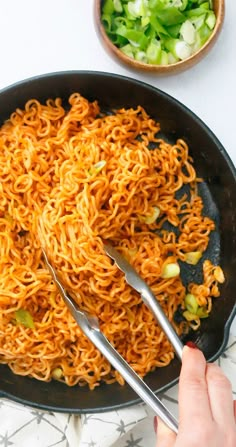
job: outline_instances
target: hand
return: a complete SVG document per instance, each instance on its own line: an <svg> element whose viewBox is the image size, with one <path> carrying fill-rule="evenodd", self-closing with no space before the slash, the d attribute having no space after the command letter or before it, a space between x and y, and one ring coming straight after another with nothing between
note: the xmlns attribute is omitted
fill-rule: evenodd
<svg viewBox="0 0 236 447"><path fill-rule="evenodd" d="M178 435L174 434L158 417L157 424L157 447L197 447L201 446L205 447L236 447L236 401L233 401L231 384L218 366L214 364L207 364L203 354L200 350L185 346L183 352L183 360L179 384L179 430Z"/></svg>

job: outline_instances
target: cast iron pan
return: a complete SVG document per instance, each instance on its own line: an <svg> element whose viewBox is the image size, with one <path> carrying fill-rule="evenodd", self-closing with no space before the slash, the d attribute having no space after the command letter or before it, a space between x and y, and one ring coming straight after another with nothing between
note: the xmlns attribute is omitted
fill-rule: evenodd
<svg viewBox="0 0 236 447"><path fill-rule="evenodd" d="M206 180L199 189L204 201L204 213L216 220L217 228L212 234L207 254L214 262L220 262L226 276L226 280L221 289L221 297L215 300L211 317L203 321L200 330L190 334L189 338L197 342L209 361L215 360L222 352L227 342L231 323L236 312L235 298L236 282L236 171L226 152L216 137L202 121L181 103L159 90L144 83L128 78L106 73L83 71L75 71L48 74L23 81L7 88L0 92L0 123L2 124L17 107L23 107L26 101L34 97L41 101L59 96L66 102L70 94L77 91L90 100L97 99L104 110L110 110L114 108L143 106L149 114L161 123L162 134L172 143L178 138L184 138L190 146L190 152L193 157L198 174ZM1 395L24 404L51 411L79 413L90 413L114 410L140 402L139 398L128 385L122 387L117 384L109 385L104 384L92 391L85 387L70 387L54 381L46 383L25 377L14 375L6 365L0 365L0 391ZM145 380L152 390L158 393L171 387L178 379L181 363L176 359L168 366L157 370L147 375ZM186 283L192 278L194 272L190 269L184 270L182 265L181 272ZM200 282L200 270L194 279Z"/></svg>

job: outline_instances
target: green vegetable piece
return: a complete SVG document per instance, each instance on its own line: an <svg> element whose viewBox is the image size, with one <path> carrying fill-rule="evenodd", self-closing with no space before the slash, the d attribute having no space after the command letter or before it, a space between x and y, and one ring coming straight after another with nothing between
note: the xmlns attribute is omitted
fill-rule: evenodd
<svg viewBox="0 0 236 447"><path fill-rule="evenodd" d="M206 14L201 14L200 16L194 17L193 17L189 19L194 26L196 30L200 29L204 23L205 22Z"/></svg>
<svg viewBox="0 0 236 447"><path fill-rule="evenodd" d="M128 44L120 48L120 49L123 53L129 57L134 58L134 47L130 44Z"/></svg>
<svg viewBox="0 0 236 447"><path fill-rule="evenodd" d="M62 369L58 367L59 368L55 368L52 372L52 378L55 380L60 380L62 378L63 374L63 373Z"/></svg>
<svg viewBox="0 0 236 447"><path fill-rule="evenodd" d="M147 48L146 53L147 59L150 64L159 64L161 60L161 44L159 40L153 39ZM160 211L159 209L159 213L160 215Z"/></svg>
<svg viewBox="0 0 236 447"><path fill-rule="evenodd" d="M123 25L122 25L116 30L117 34L125 38L133 45L138 47L142 50L145 49L148 43L148 39L146 35L141 31L134 30L130 29L128 29Z"/></svg>
<svg viewBox="0 0 236 447"><path fill-rule="evenodd" d="M161 52L161 56L160 65L168 65L169 61L168 54L166 51L162 50Z"/></svg>
<svg viewBox="0 0 236 447"><path fill-rule="evenodd" d="M105 28L109 35L110 31L111 33L112 25L112 20L110 15L104 14L103 13L102 18L103 24Z"/></svg>
<svg viewBox="0 0 236 447"><path fill-rule="evenodd" d="M213 11L212 11L207 14L207 17L205 21L206 25L211 29L209 30L213 30L215 26L216 21L216 17Z"/></svg>
<svg viewBox="0 0 236 447"><path fill-rule="evenodd" d="M199 307L195 296L194 295L189 293L185 297L185 306L188 311L193 314L197 314L198 307Z"/></svg>
<svg viewBox="0 0 236 447"><path fill-rule="evenodd" d="M136 51L135 54L134 58L139 61L146 63L148 62L148 60L145 52L143 51Z"/></svg>
<svg viewBox="0 0 236 447"><path fill-rule="evenodd" d="M137 17L132 14L131 15L128 8L128 4L124 5L123 4L123 9L124 13L128 20L129 20L134 23L136 22L137 18Z"/></svg>
<svg viewBox="0 0 236 447"><path fill-rule="evenodd" d="M151 224L155 222L159 216L160 214L160 209L156 206L155 205L152 209L152 213L147 216L139 216L139 220L142 222L149 224Z"/></svg>
<svg viewBox="0 0 236 447"><path fill-rule="evenodd" d="M186 20L182 25L180 29L180 34L185 42L190 45L191 45L195 42L196 36L196 32L195 28L191 22L190 20Z"/></svg>
<svg viewBox="0 0 236 447"><path fill-rule="evenodd" d="M148 9L147 8L148 5L146 1L144 0L136 0L132 1L129 1L127 6L129 13L135 17L146 16L147 14Z"/></svg>
<svg viewBox="0 0 236 447"><path fill-rule="evenodd" d="M169 279L174 277L179 276L180 272L180 268L178 264L179 263L168 263L170 264L165 264L162 270L161 274L161 278L165 279Z"/></svg>
<svg viewBox="0 0 236 447"><path fill-rule="evenodd" d="M210 8L210 7L208 0L207 2L201 2L201 8L206 9L204 10L209 10Z"/></svg>
<svg viewBox="0 0 236 447"><path fill-rule="evenodd" d="M108 15L112 15L115 10L113 0L105 0L103 6L102 10L103 14Z"/></svg>
<svg viewBox="0 0 236 447"><path fill-rule="evenodd" d="M179 7L179 10L182 11L183 11L187 8L188 4L188 0L182 0L182 6Z"/></svg>
<svg viewBox="0 0 236 447"><path fill-rule="evenodd" d="M91 167L88 172L89 175L95 175L99 173L103 168L106 164L106 160L102 160L98 162Z"/></svg>
<svg viewBox="0 0 236 447"><path fill-rule="evenodd" d="M199 320L199 316L195 314L193 314L187 310L188 311L184 311L183 314L184 318L188 321L190 321Z"/></svg>
<svg viewBox="0 0 236 447"><path fill-rule="evenodd" d="M209 28L205 23L198 31L197 33L199 37L200 41L200 46L203 46L204 44L209 38L211 34L211 30Z"/></svg>
<svg viewBox="0 0 236 447"><path fill-rule="evenodd" d="M180 33L180 29L182 25L180 24L176 25L174 25L167 27L166 26L166 31L167 31L170 37L174 38L178 38Z"/></svg>
<svg viewBox="0 0 236 447"><path fill-rule="evenodd" d="M150 23L153 28L158 35L161 36L162 34L168 36L169 36L169 34L166 28L163 26L155 15L156 14L151 14L150 19Z"/></svg>
<svg viewBox="0 0 236 447"><path fill-rule="evenodd" d="M166 49L170 51L174 56L175 58L183 60L184 59L189 58L192 53L192 49L190 45L183 41L179 39L173 39L169 38L171 39L165 39L164 44Z"/></svg>
<svg viewBox="0 0 236 447"><path fill-rule="evenodd" d="M18 324L22 324L23 325L27 328L31 328L32 330L35 326L34 325L33 319L29 311L28 311L24 309L20 309L16 311L15 312L15 318Z"/></svg>
<svg viewBox="0 0 236 447"><path fill-rule="evenodd" d="M144 28L150 23L150 19L147 15L146 17L141 17L141 27Z"/></svg>
<svg viewBox="0 0 236 447"><path fill-rule="evenodd" d="M118 12L122 12L123 10L122 4L120 0L113 0L114 8L115 11Z"/></svg>
<svg viewBox="0 0 236 447"><path fill-rule="evenodd" d="M173 54L169 52L168 55L168 62L169 64L173 64L177 62L178 62L178 60Z"/></svg>
<svg viewBox="0 0 236 447"><path fill-rule="evenodd" d="M185 15L178 10L177 8L173 7L168 7L170 8L162 9L157 9L155 12L156 16L159 20L163 26L168 26L175 25L181 23L183 23L185 20Z"/></svg>
<svg viewBox="0 0 236 447"><path fill-rule="evenodd" d="M185 254L185 262L192 265L196 265L198 263L202 256L202 252L200 251L197 251L193 252L189 252Z"/></svg>
<svg viewBox="0 0 236 447"><path fill-rule="evenodd" d="M209 317L209 313L208 313L206 308L202 307L199 307L197 311L197 315L202 319L203 318L207 318Z"/></svg>
<svg viewBox="0 0 236 447"><path fill-rule="evenodd" d="M198 17L204 14L206 14L206 13L208 9L204 8L202 6L198 8L194 8L190 10L185 11L185 16L189 18Z"/></svg>

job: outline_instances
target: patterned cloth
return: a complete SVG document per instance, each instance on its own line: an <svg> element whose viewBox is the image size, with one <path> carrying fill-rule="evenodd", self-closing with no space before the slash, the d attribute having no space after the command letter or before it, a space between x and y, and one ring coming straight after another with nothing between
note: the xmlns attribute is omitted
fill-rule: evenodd
<svg viewBox="0 0 236 447"><path fill-rule="evenodd" d="M153 421L154 413L146 405L142 404L125 409L117 411L98 414L89 414L78 416L69 414L51 413L40 411L21 405L12 402L6 399L0 399L0 446L6 447L10 446L15 447L95 447L155 447L155 436L153 428ZM230 336L227 348L217 362L231 381L233 388L233 392L236 400L236 331L235 324ZM176 385L161 396L162 401L170 410L173 414L178 415L177 396L178 386Z"/></svg>

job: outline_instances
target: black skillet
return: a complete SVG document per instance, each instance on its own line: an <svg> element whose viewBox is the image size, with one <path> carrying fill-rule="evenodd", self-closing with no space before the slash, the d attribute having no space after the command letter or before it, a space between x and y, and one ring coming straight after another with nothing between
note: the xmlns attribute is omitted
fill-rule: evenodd
<svg viewBox="0 0 236 447"><path fill-rule="evenodd" d="M204 201L204 212L217 222L217 230L212 233L207 255L214 262L220 262L227 279L221 288L221 297L215 300L210 318L203 320L200 330L189 335L192 340L197 342L209 361L217 359L223 351L228 340L230 325L236 313L235 296L236 282L236 171L226 152L216 137L204 123L186 107L173 98L159 90L144 83L129 78L107 73L83 71L73 71L49 74L29 79L6 88L0 92L0 125L18 107L23 107L26 101L32 98L44 101L48 98L59 96L66 102L69 95L75 91L79 92L90 100L97 99L104 110L110 110L114 108L143 106L150 115L160 122L162 133L172 143L178 138L183 138L189 144L197 172L205 181L201 187L200 192ZM6 365L0 365L0 395L19 402L50 411L81 413L92 413L120 409L141 401L128 385L122 387L117 384L108 385L104 384L92 391L85 387L70 387L54 381L46 383L25 377L14 375ZM145 381L153 391L159 393L169 388L177 382L181 363L175 358L170 365L147 375ZM187 282L193 277L193 270L184 271L182 266L183 279ZM201 271L194 275L196 282L201 280Z"/></svg>

